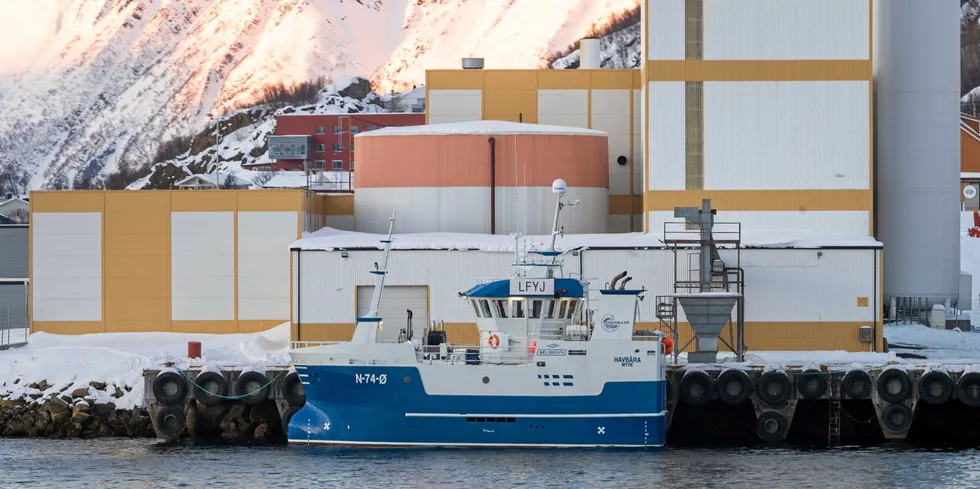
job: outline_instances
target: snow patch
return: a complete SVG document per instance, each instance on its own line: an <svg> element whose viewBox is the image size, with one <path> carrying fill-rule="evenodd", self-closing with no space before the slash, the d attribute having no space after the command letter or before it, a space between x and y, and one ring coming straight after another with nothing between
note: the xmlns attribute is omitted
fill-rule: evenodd
<svg viewBox="0 0 980 489"><path fill-rule="evenodd" d="M386 136L450 135L490 134L521 135L525 134L552 135L603 136L608 135L601 131L581 128L549 125L533 124L491 120L476 121L410 126L393 126L358 134L354 138L364 138Z"/></svg>

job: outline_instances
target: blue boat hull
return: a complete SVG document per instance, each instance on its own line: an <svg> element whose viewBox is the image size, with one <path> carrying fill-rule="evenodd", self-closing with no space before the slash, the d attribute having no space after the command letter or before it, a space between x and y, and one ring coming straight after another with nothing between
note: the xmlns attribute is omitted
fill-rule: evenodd
<svg viewBox="0 0 980 489"><path fill-rule="evenodd" d="M657 381L607 383L598 395L587 396L431 395L426 392L418 369L413 367L385 367L385 383L357 382L355 376L377 374L378 367L338 366L309 366L297 371L303 374L307 404L291 418L288 431L289 443L300 445L508 447L658 447L664 444L666 427L665 404L665 382Z"/></svg>

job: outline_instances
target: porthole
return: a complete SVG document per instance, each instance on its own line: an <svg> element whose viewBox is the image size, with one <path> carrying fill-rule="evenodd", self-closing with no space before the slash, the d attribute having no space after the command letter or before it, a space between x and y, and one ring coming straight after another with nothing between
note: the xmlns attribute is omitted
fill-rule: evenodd
<svg viewBox="0 0 980 489"><path fill-rule="evenodd" d="M409 376L404 376L403 378L403 382L407 384L410 383L410 379L411 380Z"/></svg>
<svg viewBox="0 0 980 489"><path fill-rule="evenodd" d="M482 382L485 384L488 384L490 380L489 377L485 376L482 378Z"/></svg>

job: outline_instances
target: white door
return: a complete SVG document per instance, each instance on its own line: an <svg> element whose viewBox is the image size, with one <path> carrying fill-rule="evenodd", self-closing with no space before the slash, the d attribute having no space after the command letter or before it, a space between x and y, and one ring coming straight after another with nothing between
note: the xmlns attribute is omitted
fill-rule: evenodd
<svg viewBox="0 0 980 489"><path fill-rule="evenodd" d="M407 327L407 310L411 310L413 314L412 322L414 339L421 339L422 334L429 321L427 286L386 286L382 300L380 315L383 321L382 330L379 335L379 339L393 341L397 340L400 330ZM357 314L360 318L368 313L375 288L374 286L358 286Z"/></svg>

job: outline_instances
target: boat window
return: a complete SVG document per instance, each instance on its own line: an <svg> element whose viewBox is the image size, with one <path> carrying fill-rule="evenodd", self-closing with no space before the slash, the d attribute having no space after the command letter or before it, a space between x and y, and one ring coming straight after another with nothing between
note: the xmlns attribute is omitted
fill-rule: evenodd
<svg viewBox="0 0 980 489"><path fill-rule="evenodd" d="M542 300L533 300L531 308L529 318L540 318L542 310Z"/></svg>
<svg viewBox="0 0 980 489"><path fill-rule="evenodd" d="M550 300L546 300L545 302L547 305L547 313L545 317L547 319L553 319L555 316L556 301Z"/></svg>
<svg viewBox="0 0 980 489"><path fill-rule="evenodd" d="M482 312L476 301L470 301L474 309L476 318L480 318L483 317Z"/></svg>
<svg viewBox="0 0 980 489"><path fill-rule="evenodd" d="M496 317L501 318L508 318L507 311L508 307L505 301L497 299L499 300L494 300L495 309Z"/></svg>
<svg viewBox="0 0 980 489"><path fill-rule="evenodd" d="M524 307L525 301L521 300L513 300L512 303L512 312L511 317L516 318L524 318Z"/></svg>
<svg viewBox="0 0 980 489"><path fill-rule="evenodd" d="M577 299L570 301L569 305L567 318L572 319L570 318L575 318L576 314L577 314L579 305L581 301Z"/></svg>
<svg viewBox="0 0 980 489"><path fill-rule="evenodd" d="M488 300L483 299L485 300L480 300L480 303L481 309L483 313L482 317L486 318L490 318L492 317L491 310L489 306L488 301Z"/></svg>
<svg viewBox="0 0 980 489"><path fill-rule="evenodd" d="M560 305L559 312L557 318L561 319L566 317L566 313L568 304L568 300L562 300L560 301Z"/></svg>

